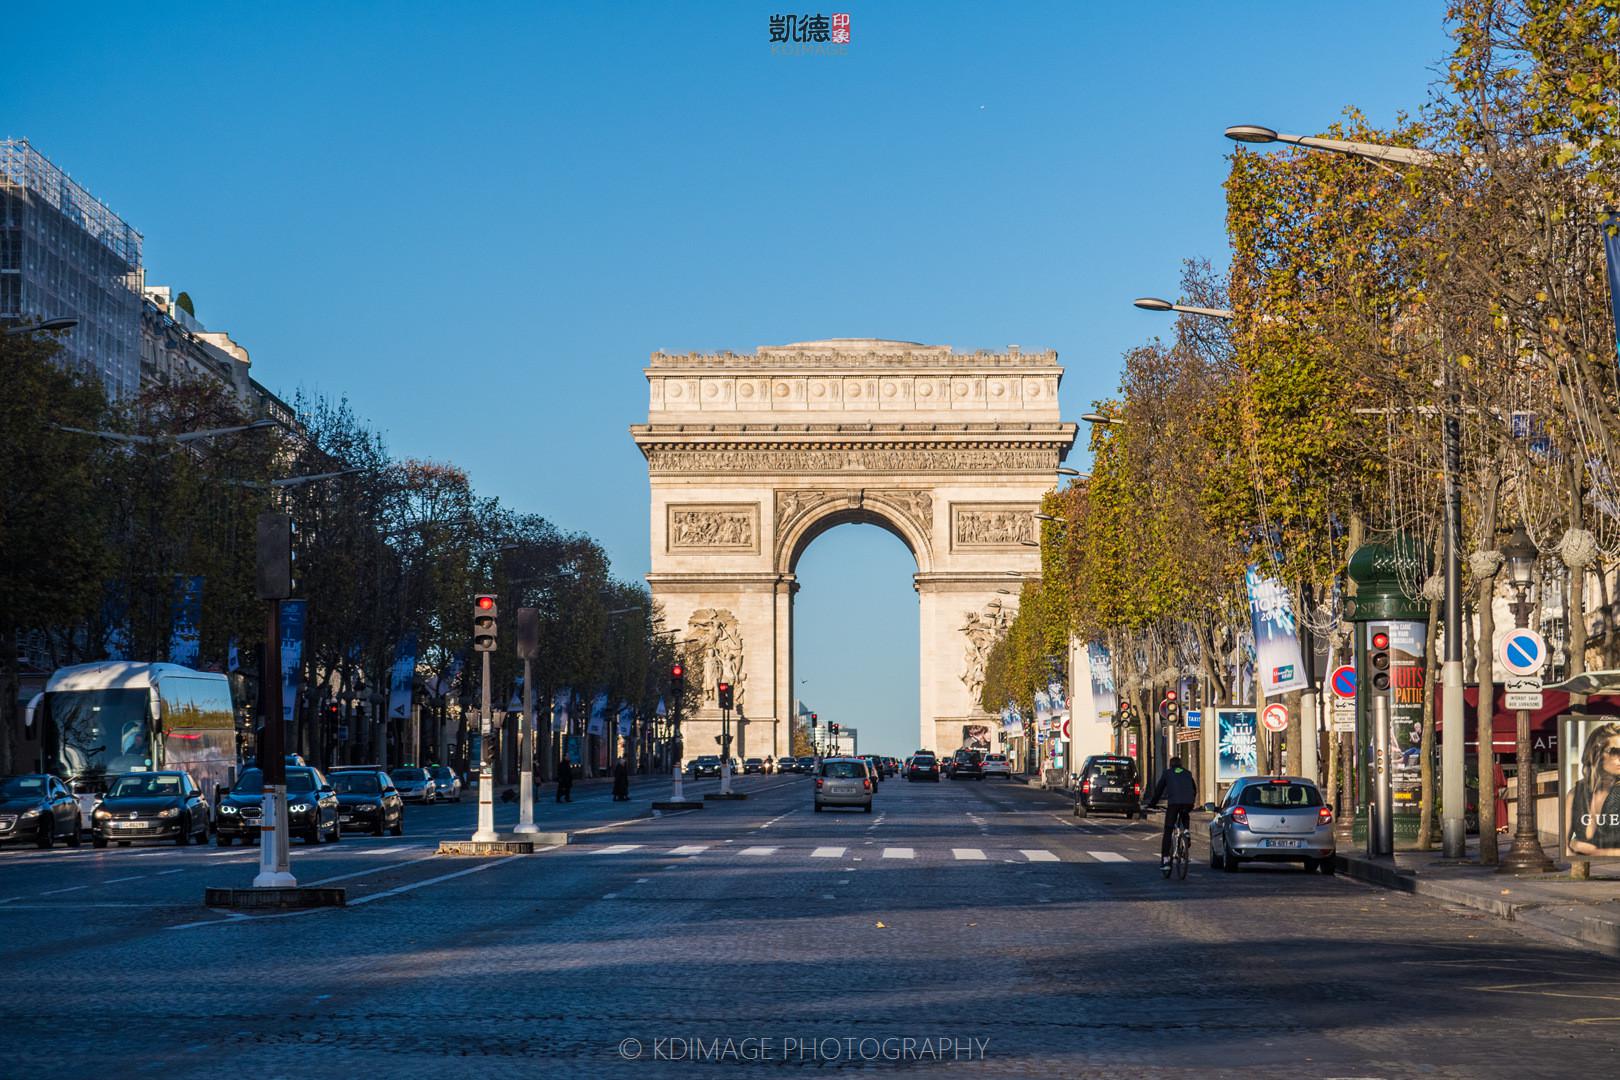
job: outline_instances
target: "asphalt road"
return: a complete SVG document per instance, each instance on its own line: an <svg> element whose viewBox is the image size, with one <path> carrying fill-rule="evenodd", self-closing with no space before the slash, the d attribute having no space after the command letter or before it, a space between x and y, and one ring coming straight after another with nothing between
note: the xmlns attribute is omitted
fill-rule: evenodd
<svg viewBox="0 0 1620 1080"><path fill-rule="evenodd" d="M812 813L808 778L742 778L751 799L664 818L634 818L668 786L638 784L632 804L611 803L605 788L581 789L573 804L539 803L542 827L576 829L576 844L523 857L485 861L434 856L437 839L470 834L476 806L409 807L406 835L292 849L298 881L347 887L348 909L258 917L227 916L201 907L204 886L250 883L256 852L212 847L0 851L0 967L7 973L0 1076L313 1077L725 1076L788 1069L956 1070L959 1075L1177 1077L1562 1077L1612 1074L1620 1060L1620 964L1524 934L1493 918L1290 868L1249 867L1230 875L1196 864L1186 882L1163 881L1157 870L1157 823L1072 818L1057 795L1002 782L883 783L873 812ZM497 807L502 828L516 819L513 806Z"/></svg>

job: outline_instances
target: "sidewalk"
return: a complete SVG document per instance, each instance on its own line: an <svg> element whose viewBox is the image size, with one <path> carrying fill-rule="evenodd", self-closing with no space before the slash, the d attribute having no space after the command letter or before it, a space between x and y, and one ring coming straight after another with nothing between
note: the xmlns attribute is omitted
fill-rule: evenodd
<svg viewBox="0 0 1620 1080"><path fill-rule="evenodd" d="M1555 935L1572 944L1620 957L1620 863L1593 862L1591 881L1571 880L1566 862L1558 862L1559 871L1535 877L1515 877L1478 864L1477 840L1470 838L1467 861L1447 860L1437 852L1397 852L1393 859L1368 859L1359 848L1340 847L1338 870L1360 881L1425 896L1481 911ZM1504 836L1501 849L1505 855L1512 839Z"/></svg>

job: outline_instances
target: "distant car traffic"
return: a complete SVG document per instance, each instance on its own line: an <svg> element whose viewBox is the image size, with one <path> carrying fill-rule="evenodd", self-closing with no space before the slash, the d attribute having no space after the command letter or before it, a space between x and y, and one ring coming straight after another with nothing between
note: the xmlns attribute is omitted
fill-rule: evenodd
<svg viewBox="0 0 1620 1080"><path fill-rule="evenodd" d="M95 813L92 826L92 845L104 849L111 841L125 847L138 840L172 840L179 845L206 841L209 833L210 806L188 773L178 771L155 771L122 775L111 784Z"/></svg>
<svg viewBox="0 0 1620 1080"><path fill-rule="evenodd" d="M985 756L982 765L982 770L985 777L997 776L1010 780L1012 776L1012 768L1005 754L999 753L992 753Z"/></svg>
<svg viewBox="0 0 1620 1080"><path fill-rule="evenodd" d="M431 803L437 801L437 783L423 767L406 766L389 770L389 775L403 800L410 802Z"/></svg>
<svg viewBox="0 0 1620 1080"><path fill-rule="evenodd" d="M979 750L958 750L951 764L950 776L952 780L967 779L983 780L985 775L983 768L983 757Z"/></svg>
<svg viewBox="0 0 1620 1080"><path fill-rule="evenodd" d="M41 848L50 848L57 839L63 839L71 846L79 845L82 822L80 808L76 799L56 777L45 774L25 774L0 777L0 844L8 842L30 842Z"/></svg>
<svg viewBox="0 0 1620 1080"><path fill-rule="evenodd" d="M743 766L743 770L744 774L758 773L763 775L764 771L764 763L762 758L756 757L750 757L745 759Z"/></svg>
<svg viewBox="0 0 1620 1080"><path fill-rule="evenodd" d="M1126 818L1142 815L1140 800L1141 785L1137 774L1135 761L1130 757L1114 755L1092 755L1085 760L1077 774L1078 782L1074 792L1074 816L1085 817L1094 812L1122 813Z"/></svg>
<svg viewBox="0 0 1620 1080"><path fill-rule="evenodd" d="M701 755L693 760L690 767L692 777L696 778L706 776L720 777L722 769L720 756L714 755Z"/></svg>
<svg viewBox="0 0 1620 1080"><path fill-rule="evenodd" d="M930 753L918 753L909 759L906 775L907 782L928 781L938 783L940 779L940 766L938 760Z"/></svg>
<svg viewBox="0 0 1620 1080"><path fill-rule="evenodd" d="M830 806L859 807L869 814L872 810L875 781L870 774L870 765L865 759L853 757L834 757L823 760L815 782L814 808L817 813Z"/></svg>
<svg viewBox="0 0 1620 1080"><path fill-rule="evenodd" d="M460 779L449 766L437 765L427 769L435 784L435 794L437 799L460 803L462 796L462 784Z"/></svg>
<svg viewBox="0 0 1620 1080"><path fill-rule="evenodd" d="M337 799L340 827L381 836L386 831L397 837L404 832L404 800L388 773L379 768L357 767L335 769L330 778Z"/></svg>
<svg viewBox="0 0 1620 1080"><path fill-rule="evenodd" d="M777 759L776 764L776 772L784 774L790 774L796 771L797 767L797 758L790 756L785 756Z"/></svg>
<svg viewBox="0 0 1620 1080"><path fill-rule="evenodd" d="M318 843L324 838L335 842L341 835L338 799L327 778L313 767L290 767L285 768L288 806L289 836L300 836L308 843ZM261 826L264 782L262 770L256 767L245 769L234 786L221 801L215 815L216 844L225 848L235 839L257 843Z"/></svg>
<svg viewBox="0 0 1620 1080"><path fill-rule="evenodd" d="M1308 872L1334 873L1335 842L1332 811L1311 779L1287 776L1250 776L1236 779L1220 807L1208 802L1203 809L1215 815L1209 823L1210 866L1235 872L1244 861L1300 861Z"/></svg>

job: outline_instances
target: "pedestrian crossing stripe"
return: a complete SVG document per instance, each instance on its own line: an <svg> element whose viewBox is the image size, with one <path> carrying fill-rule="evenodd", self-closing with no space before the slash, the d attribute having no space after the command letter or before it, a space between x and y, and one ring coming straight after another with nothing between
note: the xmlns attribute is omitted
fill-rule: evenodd
<svg viewBox="0 0 1620 1080"><path fill-rule="evenodd" d="M1049 851L1043 850L1020 849L1021 853L1025 856L1028 861L1035 862L1039 861L1048 862L1052 862L1059 861L1058 856Z"/></svg>
<svg viewBox="0 0 1620 1080"><path fill-rule="evenodd" d="M643 845L635 844L621 844L617 845L610 845L599 850L596 854L605 855L613 855L626 853L640 848Z"/></svg>
<svg viewBox="0 0 1620 1080"><path fill-rule="evenodd" d="M840 858L847 849L844 847L832 847L818 847L811 853L811 857L820 858Z"/></svg>
<svg viewBox="0 0 1620 1080"><path fill-rule="evenodd" d="M1097 860L1103 862L1125 862L1129 861L1126 856L1113 851L1088 851L1087 853Z"/></svg>
<svg viewBox="0 0 1620 1080"><path fill-rule="evenodd" d="M887 859L914 859L915 855L914 849L909 847L887 847L883 849L882 858Z"/></svg>
<svg viewBox="0 0 1620 1080"><path fill-rule="evenodd" d="M746 856L768 856L774 854L778 849L773 846L754 846L741 849L740 854Z"/></svg>
<svg viewBox="0 0 1620 1080"><path fill-rule="evenodd" d="M981 849L961 848L952 849L955 860L963 861L981 861L987 859L984 853Z"/></svg>
<svg viewBox="0 0 1620 1080"><path fill-rule="evenodd" d="M1020 858L997 859L1006 862L1044 863L1079 862L1126 863L1131 861L1129 856L1115 851L1095 850L1067 857L1046 849L1012 849ZM789 857L806 855L806 850L772 845L732 849L731 853L747 857L767 857L783 853ZM918 848L891 846L881 848L881 859L920 861L928 856L930 850L924 849L920 857ZM992 862L984 848L949 848L952 861L967 862ZM638 851L647 854L656 854L640 844L615 844L584 853L600 855L620 855ZM844 859L851 849L846 846L819 846L808 851L808 857L822 859ZM696 856L714 849L712 844L680 845L667 851L670 856Z"/></svg>
<svg viewBox="0 0 1620 1080"><path fill-rule="evenodd" d="M708 850L709 845L684 845L672 849L668 854L677 855L696 855Z"/></svg>

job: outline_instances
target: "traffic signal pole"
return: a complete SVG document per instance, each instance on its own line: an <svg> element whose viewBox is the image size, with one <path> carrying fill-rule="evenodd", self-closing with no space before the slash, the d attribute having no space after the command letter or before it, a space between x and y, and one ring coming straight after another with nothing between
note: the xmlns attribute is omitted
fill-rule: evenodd
<svg viewBox="0 0 1620 1080"><path fill-rule="evenodd" d="M534 802L533 781L534 749L536 734L534 689L532 682L532 660L524 658L524 691L523 714L518 733L521 757L520 770L520 821L513 831L520 834L538 832L534 820Z"/></svg>
<svg viewBox="0 0 1620 1080"><path fill-rule="evenodd" d="M289 862L285 759L285 723L283 718L282 683L280 667L280 598L271 598L269 602L265 659L261 673L264 707L263 739L257 753L263 779L263 798L260 831L260 869L252 884L257 888L293 888L298 884L290 871Z"/></svg>
<svg viewBox="0 0 1620 1080"><path fill-rule="evenodd" d="M671 712L673 727L673 784L671 801L677 803L685 802L683 787L683 748L681 726L684 692L684 665L677 663L672 667L670 687L673 704Z"/></svg>
<svg viewBox="0 0 1620 1080"><path fill-rule="evenodd" d="M482 654L482 674L480 724L481 735L478 827L471 838L473 842L490 843L498 840L493 821L492 721L490 656L495 647L497 637L496 620L497 614L496 597L485 594L474 598L474 649Z"/></svg>

